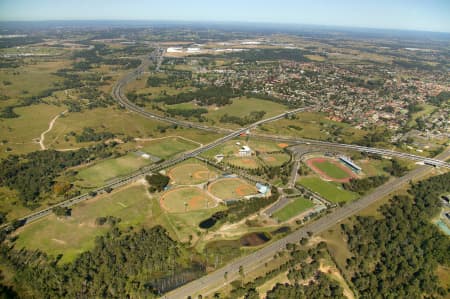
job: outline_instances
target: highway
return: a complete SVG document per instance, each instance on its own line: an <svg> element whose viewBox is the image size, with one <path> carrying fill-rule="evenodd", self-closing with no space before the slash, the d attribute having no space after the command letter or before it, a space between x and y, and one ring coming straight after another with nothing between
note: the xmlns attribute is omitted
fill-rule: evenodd
<svg viewBox="0 0 450 299"><path fill-rule="evenodd" d="M118 178L103 186L92 191L96 194L93 195L86 193L64 201L49 207L33 213L19 219L26 224L37 220L50 214L55 207L69 207L100 194L105 193L108 188L115 189L138 180L148 174L171 166L198 155L222 144L238 136L259 125L283 118L287 115L302 111L306 108L301 108L283 113L254 123L246 127L233 131L225 136L218 139L210 143L192 151L181 154L172 159L167 160L161 163L145 167L125 177ZM5 227L11 225L11 222L2 226Z"/></svg>
<svg viewBox="0 0 450 299"><path fill-rule="evenodd" d="M192 128L218 133L232 133L233 130L216 127L212 127L192 122L183 121L177 119L159 115L148 111L130 102L124 94L124 87L130 82L134 80L144 72L150 66L150 59L147 57L141 57L142 61L141 65L136 69L122 78L114 85L112 93L113 98L122 106L129 110L137 113L147 118L170 123L185 127ZM275 136L260 134L252 134L252 136L276 140L282 142L302 144L309 144L319 146L326 146L336 148L349 149L363 152L407 159L415 161L420 161L433 166L450 168L450 163L445 162L438 159L427 158L416 155L385 149L375 148L349 144L336 143L309 139L284 137ZM158 62L157 69L162 64L162 55L163 51L158 47L150 57ZM252 125L248 128L253 128L263 123L280 119L277 115L270 120L263 120ZM284 116L295 113L311 109L313 107L301 108L285 113Z"/></svg>
<svg viewBox="0 0 450 299"><path fill-rule="evenodd" d="M315 140L302 138L286 137L277 136L261 134L251 134L251 136L272 140L279 142L310 145L318 147L325 147L341 149L345 149L368 153L391 157L396 157L425 163L432 166L450 168L450 163L446 162L445 163L445 159L433 158L429 158L407 153L400 152L387 149L376 148L357 145L351 144L346 144Z"/></svg>
<svg viewBox="0 0 450 299"><path fill-rule="evenodd" d="M419 167L402 177L393 179L381 186L375 189L372 193L342 207L337 208L330 213L308 224L285 237L251 254L233 261L224 267L204 276L166 294L160 298L169 299L178 299L185 298L189 295L193 297L197 294L208 295L223 286L226 282L224 278L226 272L228 283L239 277L239 267L243 266L244 272L249 272L264 265L267 261L271 260L276 253L285 248L286 244L291 243L297 243L302 238L308 236L308 232L313 234L318 234L329 229L341 221L357 213L382 198L397 190L410 181L420 178L428 172L432 167L424 165ZM450 149L436 157L438 160L445 160L450 158Z"/></svg>

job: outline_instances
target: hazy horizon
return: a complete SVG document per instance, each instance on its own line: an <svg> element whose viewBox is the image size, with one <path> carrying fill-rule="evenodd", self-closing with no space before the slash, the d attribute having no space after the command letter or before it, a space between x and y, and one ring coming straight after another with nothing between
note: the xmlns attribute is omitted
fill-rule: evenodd
<svg viewBox="0 0 450 299"><path fill-rule="evenodd" d="M442 32L450 33L450 2L445 0L417 1L400 0L396 1L382 0L369 2L352 0L336 1L323 0L312 3L308 1L301 1L281 0L276 3L263 3L253 0L244 2L235 0L225 2L216 2L201 0L194 3L177 0L173 0L170 4L153 1L146 1L130 0L126 2L114 0L90 0L67 1L45 0L41 1L19 0L3 0L0 4L0 21L4 22L45 21L125 21L169 22L232 23L298 25L376 29Z"/></svg>

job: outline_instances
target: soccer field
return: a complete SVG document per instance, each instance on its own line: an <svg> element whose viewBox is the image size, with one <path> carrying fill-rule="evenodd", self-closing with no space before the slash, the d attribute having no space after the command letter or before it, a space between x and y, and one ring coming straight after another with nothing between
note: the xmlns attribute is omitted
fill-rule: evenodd
<svg viewBox="0 0 450 299"><path fill-rule="evenodd" d="M318 168L324 172L329 176L333 178L340 179L348 178L349 174L345 171L333 163L328 161L324 161L322 162L315 162L314 165Z"/></svg>
<svg viewBox="0 0 450 299"><path fill-rule="evenodd" d="M118 158L104 160L86 168L80 170L77 176L78 181L77 184L84 187L95 187L103 185L109 180L132 173L142 167L152 163L151 159L146 159L134 153L130 153L126 155Z"/></svg>
<svg viewBox="0 0 450 299"><path fill-rule="evenodd" d="M352 201L358 198L358 194L345 190L340 187L335 183L329 182L324 181L319 178L315 177L308 177L302 178L299 182L300 184L318 194L329 201L335 203Z"/></svg>
<svg viewBox="0 0 450 299"><path fill-rule="evenodd" d="M142 151L160 158L165 159L169 158L175 155L186 151L195 149L198 145L194 143L181 138L174 137L165 138L146 142L143 145Z"/></svg>

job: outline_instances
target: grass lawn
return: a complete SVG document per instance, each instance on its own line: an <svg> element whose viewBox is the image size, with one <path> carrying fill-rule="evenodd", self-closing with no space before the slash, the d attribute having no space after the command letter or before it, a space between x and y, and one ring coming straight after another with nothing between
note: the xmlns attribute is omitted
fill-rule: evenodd
<svg viewBox="0 0 450 299"><path fill-rule="evenodd" d="M227 158L225 161L235 166L244 168L249 169L255 169L260 167L261 166L260 162L255 156L252 156L248 157L237 157Z"/></svg>
<svg viewBox="0 0 450 299"><path fill-rule="evenodd" d="M287 221L288 220L299 214L304 211L314 206L314 205L311 201L306 199L302 197L297 197L299 198L296 198L290 203L284 207L273 214L273 216L279 220L281 222Z"/></svg>
<svg viewBox="0 0 450 299"><path fill-rule="evenodd" d="M314 177L305 177L300 179L299 183L305 187L317 193L323 197L331 202L335 203L342 202L346 202L354 200L358 198L358 194L342 189L339 184L334 183L321 180L320 178Z"/></svg>
<svg viewBox="0 0 450 299"><path fill-rule="evenodd" d="M78 183L83 186L88 187L101 186L106 182L116 177L123 176L131 173L135 171L144 166L151 164L153 162L149 159L146 159L139 156L135 153L128 153L127 155L117 158L104 160L97 163L93 165L83 169L77 174L77 178L79 179Z"/></svg>
<svg viewBox="0 0 450 299"><path fill-rule="evenodd" d="M202 190L196 187L182 187L169 190L162 195L160 201L163 208L168 211L174 213L181 213L195 210L206 209L215 205L215 201Z"/></svg>
<svg viewBox="0 0 450 299"><path fill-rule="evenodd" d="M322 171L328 175L329 177L337 179L341 179L348 178L349 174L331 162L327 161L322 161L324 162L315 162L314 165L315 166Z"/></svg>
<svg viewBox="0 0 450 299"><path fill-rule="evenodd" d="M68 262L72 260L80 253L94 247L95 237L103 234L109 230L109 225L99 226L95 225L95 219L102 216L112 216L122 218L118 226L124 228L129 226L142 225L148 218L152 216L152 207L154 200L149 198L146 192L146 187L142 185L137 186L135 185L110 195L82 203L74 207L72 211L72 216L65 218L58 218L53 214L38 221L30 224L19 230L18 240L16 242L16 248L39 249L51 255L63 254L62 262Z"/></svg>
<svg viewBox="0 0 450 299"><path fill-rule="evenodd" d="M220 198L226 200L234 199L238 199L248 195L256 194L257 192L256 187L239 178L225 178L212 183L208 187L208 191Z"/></svg>
<svg viewBox="0 0 450 299"><path fill-rule="evenodd" d="M203 164L197 163L187 163L185 164L181 164L174 167L169 170L168 173L172 181L170 182L180 185L198 184L204 182L208 181L208 179L212 179L217 177L217 173L211 170Z"/></svg>
<svg viewBox="0 0 450 299"><path fill-rule="evenodd" d="M165 138L147 142L146 141L143 145L142 151L146 152L150 154L161 158L166 159L175 155L186 151L195 149L198 145L183 139L175 137L171 137L169 138Z"/></svg>
<svg viewBox="0 0 450 299"><path fill-rule="evenodd" d="M213 121L217 124L222 116L226 114L235 116L240 117L244 117L250 114L250 112L257 111L264 111L267 113L263 116L266 118L280 114L284 112L289 109L287 107L281 104L270 101L253 98L240 97L234 99L232 104L221 107L216 110L212 110L205 115L208 119Z"/></svg>
<svg viewBox="0 0 450 299"><path fill-rule="evenodd" d="M262 155L258 157L265 162L264 163L271 167L281 166L282 165L288 161L289 161L290 157L288 154L284 153L275 153L273 154L262 154Z"/></svg>

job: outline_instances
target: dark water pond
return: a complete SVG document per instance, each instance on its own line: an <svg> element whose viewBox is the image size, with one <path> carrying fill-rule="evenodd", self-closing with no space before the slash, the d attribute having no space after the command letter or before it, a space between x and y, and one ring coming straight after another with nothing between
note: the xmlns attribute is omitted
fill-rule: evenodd
<svg viewBox="0 0 450 299"><path fill-rule="evenodd" d="M256 246L261 245L269 241L271 238L269 234L264 232L257 232L253 233L250 233L245 235L240 238L240 242L242 246Z"/></svg>

